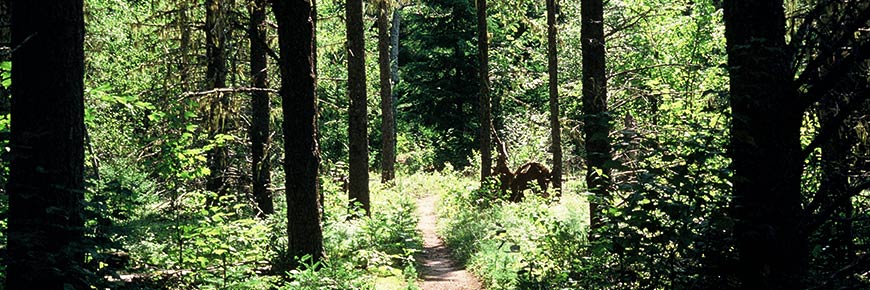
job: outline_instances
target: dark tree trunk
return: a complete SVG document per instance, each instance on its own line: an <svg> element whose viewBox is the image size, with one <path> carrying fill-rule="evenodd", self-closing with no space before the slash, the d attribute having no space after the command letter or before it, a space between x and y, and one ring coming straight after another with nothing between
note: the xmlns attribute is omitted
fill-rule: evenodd
<svg viewBox="0 0 870 290"><path fill-rule="evenodd" d="M225 5L224 0L206 0L206 20L205 25L207 66L206 71L206 89L226 88L227 65L226 56L226 28ZM223 145L217 145L207 153L207 161L210 172L206 181L206 190L216 193L219 198L226 194L227 177L226 172L228 168L229 158L227 148ZM217 93L209 99L208 125L209 139L214 141L219 135L228 134L229 94ZM214 204L215 200L209 200L208 204Z"/></svg>
<svg viewBox="0 0 870 290"><path fill-rule="evenodd" d="M492 161L491 150L491 120L490 99L489 92L490 88L489 73L489 68L487 12L487 4L486 0L477 0L477 18L478 40L479 82L479 105L480 115L479 119L480 125L479 135L480 141L481 167L481 180L488 178L491 174Z"/></svg>
<svg viewBox="0 0 870 290"><path fill-rule="evenodd" d="M738 272L743 289L804 289L802 280L807 266L807 239L799 234L798 223L801 212L801 178L803 162L800 144L800 131L803 110L797 102L790 57L785 42L785 23L783 1L743 1L729 0L724 2L724 11L730 79L732 119L730 152L734 171L732 213L735 223L734 236L739 257Z"/></svg>
<svg viewBox="0 0 870 290"><path fill-rule="evenodd" d="M205 25L207 66L206 71L206 82L209 89L216 88L222 88L226 86L227 67L226 54L226 28L225 5L224 0L206 0L205 4L206 10L206 20Z"/></svg>
<svg viewBox="0 0 870 290"><path fill-rule="evenodd" d="M312 50L314 67L313 69L315 77L315 88L317 87L319 78L319 66L318 62L319 58L317 47L318 49L318 38L317 36L319 14L318 9L317 0L311 0L312 18L312 22L314 34L313 39L313 52ZM320 205L323 206L324 204L324 194L322 191L318 191L318 200ZM326 215L325 211L321 210L321 219L325 219ZM323 124L316 123L317 128Z"/></svg>
<svg viewBox="0 0 870 290"><path fill-rule="evenodd" d="M270 95L264 91L256 91L251 95L252 119L250 131L252 164L252 190L253 196L263 217L274 213L273 201L269 187L271 183L271 165L268 152L270 141ZM266 11L265 13L266 0L251 0L250 5L250 21L249 25L250 47L250 66L253 88L267 88L267 53L265 29Z"/></svg>
<svg viewBox="0 0 870 290"><path fill-rule="evenodd" d="M401 16L400 11L402 8L401 6L393 10L392 18L392 22L390 34L391 47L390 54L390 62L391 78L393 86L399 83L399 46L400 34ZM396 90L392 90L392 109L394 118L397 116L398 95ZM397 123L394 119L393 125L393 140L397 140Z"/></svg>
<svg viewBox="0 0 870 290"><path fill-rule="evenodd" d="M392 87L390 47L390 27L389 8L386 1L379 1L377 25L378 25L378 47L379 57L381 109L382 115L381 133L382 137L382 183L387 183L395 178L396 143L395 126L395 116L393 111L392 92Z"/></svg>
<svg viewBox="0 0 870 290"><path fill-rule="evenodd" d="M312 18L312 24L314 28L313 45L314 46L313 53L313 58L315 78L315 89L316 87L319 74L318 69L319 69L318 64L318 60L319 60L317 48L318 46L318 40L317 36L318 22L319 14L318 16L317 1L315 0L311 0ZM322 198L321 203L322 205Z"/></svg>
<svg viewBox="0 0 870 290"><path fill-rule="evenodd" d="M272 5L278 27L280 55L281 91L283 113L284 147L285 152L284 165L286 180L288 251L291 256L302 257L309 254L315 262L323 257L323 240L318 189L319 150L317 140L316 123L317 108L315 90L314 53L314 28L312 20L314 16L311 4L308 0L300 1L273 1Z"/></svg>
<svg viewBox="0 0 870 290"><path fill-rule="evenodd" d="M599 205L609 200L610 176L611 147L609 135L611 129L609 113L607 107L607 93L605 69L605 39L603 29L603 5L602 0L581 0L581 6L582 22L581 26L582 46L582 81L583 85L582 96L584 121L585 145L587 167L586 180L589 191L594 194L594 199L590 204L590 212L593 228L600 226L600 214Z"/></svg>
<svg viewBox="0 0 870 290"><path fill-rule="evenodd" d="M557 194L561 193L562 187L561 183L562 173L561 129L559 115L558 74L557 41L556 6L556 0L547 0L548 44L548 63L549 85L549 105L550 113L551 139L552 167L552 182Z"/></svg>
<svg viewBox="0 0 870 290"><path fill-rule="evenodd" d="M84 261L83 226L84 115L83 94L84 59L83 48L83 0L32 0L28 1L12 1L12 44L16 49L13 55L11 125L11 163L7 191L9 195L8 228L8 255L4 263L6 267L6 289L63 289L68 286L78 289L87 288L81 273Z"/></svg>
<svg viewBox="0 0 870 290"><path fill-rule="evenodd" d="M359 202L366 215L369 215L370 206L368 180L369 176L368 167L367 105L365 63L365 54L363 18L363 4L361 0L346 0L346 16L348 59L348 92L350 101L348 130L349 142L349 197L352 203Z"/></svg>

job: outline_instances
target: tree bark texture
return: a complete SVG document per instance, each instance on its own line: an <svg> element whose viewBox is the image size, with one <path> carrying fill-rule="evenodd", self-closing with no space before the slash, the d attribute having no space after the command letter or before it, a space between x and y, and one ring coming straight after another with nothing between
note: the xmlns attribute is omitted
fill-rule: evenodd
<svg viewBox="0 0 870 290"><path fill-rule="evenodd" d="M348 53L348 92L350 101L348 131L349 141L349 169L348 176L349 198L352 203L356 202L360 203L367 216L369 214L370 206L368 181L369 177L368 166L367 104L366 78L365 67L365 54L363 16L363 5L362 0L346 0L347 49Z"/></svg>
<svg viewBox="0 0 870 290"><path fill-rule="evenodd" d="M490 89L489 70L489 53L487 15L487 4L486 0L477 0L477 18L478 40L479 81L480 83L479 91L480 129L479 133L480 143L481 165L481 180L488 178L491 174L492 161L491 150L491 121L490 98L489 93Z"/></svg>
<svg viewBox="0 0 870 290"><path fill-rule="evenodd" d="M783 1L744 1L730 0L724 2L724 10L730 80L732 119L730 151L734 170L732 212L735 224L733 232L739 257L738 273L743 289L804 289L802 282L807 264L807 239L799 234L798 223L801 212L801 178L803 161L801 157L800 132L803 110L797 102L790 57L785 42L785 21Z"/></svg>
<svg viewBox="0 0 870 290"><path fill-rule="evenodd" d="M599 205L609 200L610 176L611 147L609 135L611 130L610 117L607 107L607 99L605 51L605 40L603 28L603 0L581 0L581 16L583 20L581 24L582 47L582 100L583 106L586 160L587 164L586 180L589 191L594 194L594 199L590 204L590 212L593 228L600 226L600 214Z"/></svg>
<svg viewBox="0 0 870 290"><path fill-rule="evenodd" d="M251 94L252 118L250 132L251 143L252 171L252 192L262 217L275 213L270 189L271 181L271 164L268 152L270 145L270 97L267 91L258 91ZM267 53L265 29L266 11L266 0L251 0L250 5L250 21L249 25L250 47L250 72L252 80L252 86L256 88L267 88Z"/></svg>
<svg viewBox="0 0 870 290"><path fill-rule="evenodd" d="M390 59L391 78L393 86L397 85L399 82L399 46L400 34L401 16L400 11L403 7L401 6L393 10L392 17L392 24L390 30L390 40L391 42ZM397 114L398 95L396 90L392 90L392 108L394 119ZM397 127L397 122L393 121L393 137L396 141Z"/></svg>
<svg viewBox="0 0 870 290"><path fill-rule="evenodd" d="M395 116L393 111L391 66L390 33L390 25L389 8L386 1L379 1L377 24L378 28L378 42L380 81L380 89L382 120L381 128L382 144L382 161L381 180L383 184L395 179L396 142L395 125Z"/></svg>
<svg viewBox="0 0 870 290"><path fill-rule="evenodd" d="M550 116L551 138L552 168L552 178L553 188L560 194L563 186L561 184L562 172L561 126L559 116L560 108L558 88L558 72L557 37L556 8L556 0L546 0L547 8L548 36L548 63L549 85L549 102Z"/></svg>
<svg viewBox="0 0 870 290"><path fill-rule="evenodd" d="M226 87L227 68L226 53L227 28L225 12L226 6L223 0L206 0L206 19L205 26L207 66L206 71L206 90ZM226 172L229 166L228 149L223 145L218 145L207 152L207 161L210 172L206 181L206 190L216 193L219 199L226 194L228 182ZM228 124L230 105L229 94L217 93L217 95L208 97L209 110L207 116L209 139L213 140L222 135L228 133ZM208 204L214 204L215 200L210 200Z"/></svg>
<svg viewBox="0 0 870 290"><path fill-rule="evenodd" d="M298 257L311 256L314 262L323 258L323 243L318 186L319 152L316 127L317 106L315 93L313 9L309 0L301 1L273 1L272 5L278 27L280 55L281 91L283 113L284 147L285 152L284 165L286 176L285 192L287 205L288 254Z"/></svg>
<svg viewBox="0 0 870 290"><path fill-rule="evenodd" d="M63 289L67 287L82 289L87 287L81 274L84 260L83 228L84 118L83 88L84 66L83 41L84 29L82 0L33 0L12 2L12 44L17 48L13 54L11 125L11 163L7 191L9 195L8 228L8 255L3 263L7 265L5 289Z"/></svg>

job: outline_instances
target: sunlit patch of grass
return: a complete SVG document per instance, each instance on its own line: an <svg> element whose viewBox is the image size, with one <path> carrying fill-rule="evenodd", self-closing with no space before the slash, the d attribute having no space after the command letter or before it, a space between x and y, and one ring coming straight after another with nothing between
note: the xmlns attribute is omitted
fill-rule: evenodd
<svg viewBox="0 0 870 290"><path fill-rule="evenodd" d="M410 281L401 279L397 276L390 276L386 277L379 277L375 280L374 285L374 289L395 290L406 290L419 289L419 287L415 284L413 280Z"/></svg>

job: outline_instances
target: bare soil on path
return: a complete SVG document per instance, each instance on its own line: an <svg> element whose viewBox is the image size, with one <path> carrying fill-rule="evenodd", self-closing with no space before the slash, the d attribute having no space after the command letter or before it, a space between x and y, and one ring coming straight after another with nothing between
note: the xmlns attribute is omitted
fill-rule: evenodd
<svg viewBox="0 0 870 290"><path fill-rule="evenodd" d="M438 199L438 195L431 195L426 197L420 198L417 202L420 219L418 226L423 235L424 248L423 252L418 258L422 267L421 275L422 281L420 285L423 290L474 290L483 289L482 285L479 280L452 259L452 253L450 249L446 247L442 239L436 235L436 225L437 219L435 211L436 203Z"/></svg>

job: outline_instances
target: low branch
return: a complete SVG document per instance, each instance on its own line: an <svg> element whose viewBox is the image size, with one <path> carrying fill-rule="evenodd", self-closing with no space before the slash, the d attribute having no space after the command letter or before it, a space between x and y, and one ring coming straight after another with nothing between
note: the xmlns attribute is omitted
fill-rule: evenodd
<svg viewBox="0 0 870 290"><path fill-rule="evenodd" d="M641 20L643 20L649 17L654 16L665 15L661 14L650 15L655 9L649 9L642 12L632 19L628 19L619 26L609 26L612 28L604 36L605 39L609 39L612 36L620 32L635 26L639 24Z"/></svg>
<svg viewBox="0 0 870 290"><path fill-rule="evenodd" d="M696 68L700 68L700 65L685 64L673 63L667 63L665 64L659 64L626 70L611 74L606 77L608 80L612 78L628 74L632 74L651 69L663 67L673 67Z"/></svg>
<svg viewBox="0 0 870 290"><path fill-rule="evenodd" d="M801 151L800 160L805 160L817 148L821 146L822 142L826 141L844 125L845 120L861 106L870 96L870 92L864 90L856 97L857 99L847 103L843 107L830 121L824 124L821 124L821 128L818 135L814 137L808 145Z"/></svg>
<svg viewBox="0 0 870 290"><path fill-rule="evenodd" d="M179 101L190 97L199 96L203 96L215 94L220 93L242 93L259 92L276 93L280 92L276 89L268 88L244 87L238 87L234 88L216 88L211 90L194 92L186 92L180 95L176 99Z"/></svg>
<svg viewBox="0 0 870 290"><path fill-rule="evenodd" d="M842 79L846 78L849 73L854 72L856 67L860 66L870 55L870 41L866 41L859 46L852 49L848 55L840 61L825 69L829 72L815 81L806 83L808 88L806 92L799 95L798 100L800 108L807 108L814 103L818 101L834 88ZM796 83L796 85L802 86L804 84Z"/></svg>
<svg viewBox="0 0 870 290"><path fill-rule="evenodd" d="M265 38L259 40L262 47L271 58L280 64L280 58L274 49L272 49ZM250 29L242 23L235 22L236 29L240 30L245 32L249 39L249 40L253 40ZM268 22L267 20L267 24L271 24ZM277 28L277 26L274 27Z"/></svg>
<svg viewBox="0 0 870 290"><path fill-rule="evenodd" d="M38 34L37 33L33 33L25 38L21 43L17 45L13 48L4 47L0 53L0 57L4 58L7 56L11 56L11 54L20 48L25 44L33 37Z"/></svg>
<svg viewBox="0 0 870 290"><path fill-rule="evenodd" d="M341 78L323 77L318 77L317 80L320 81L324 81L343 82L347 82L347 79L345 78Z"/></svg>
<svg viewBox="0 0 870 290"><path fill-rule="evenodd" d="M829 6L839 0L824 0L816 4L813 8L802 15L797 15L790 20L794 23L798 23L798 18L802 18L799 26L793 34L791 43L787 44L790 46L791 50L796 52L795 62L799 61L806 55L810 53L810 50L801 50L799 49L803 40L809 39L807 36L815 25L815 20L819 18L827 9ZM794 67L797 67L796 62Z"/></svg>
<svg viewBox="0 0 870 290"><path fill-rule="evenodd" d="M817 209L821 208L821 200L814 199L808 207L804 211L804 216L809 217L809 221L805 223L803 231L804 235L809 235L814 232L826 221L827 221L837 208L835 205L841 204L848 201L853 197L859 195L864 191L870 189L870 178L852 187L844 194L840 196L834 197L833 203L829 203L833 205L826 208L822 208L818 214L813 215L813 212Z"/></svg>

